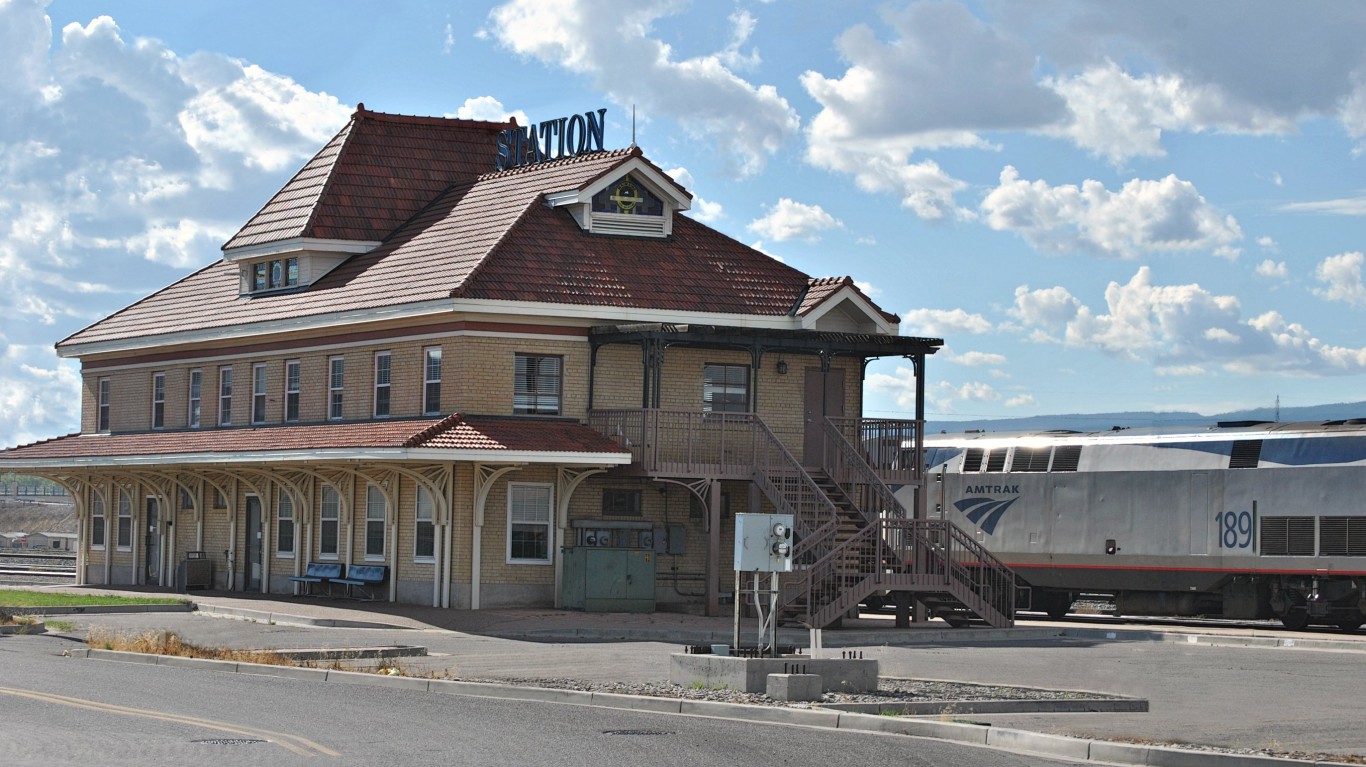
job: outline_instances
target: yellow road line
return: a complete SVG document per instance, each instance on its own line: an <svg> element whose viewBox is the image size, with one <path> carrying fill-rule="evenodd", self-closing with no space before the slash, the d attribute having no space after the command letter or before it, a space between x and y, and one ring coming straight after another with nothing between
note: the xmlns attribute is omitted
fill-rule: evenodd
<svg viewBox="0 0 1366 767"><path fill-rule="evenodd" d="M293 735L183 715L122 706L49 693L0 687L0 694L4 694L95 711L142 717L175 723L190 725L268 741L301 756L315 756L320 754L330 756L340 756L340 753L307 739Z"/></svg>

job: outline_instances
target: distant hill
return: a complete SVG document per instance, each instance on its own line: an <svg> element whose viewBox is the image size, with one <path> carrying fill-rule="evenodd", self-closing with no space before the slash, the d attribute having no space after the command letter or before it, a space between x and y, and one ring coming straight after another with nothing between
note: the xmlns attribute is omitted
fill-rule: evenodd
<svg viewBox="0 0 1366 767"><path fill-rule="evenodd" d="M8 499L0 501L0 532L22 532L27 533L50 532L76 532L77 528L73 507L70 503L25 503Z"/></svg>
<svg viewBox="0 0 1366 767"><path fill-rule="evenodd" d="M1282 407L1278 417L1274 407L1259 408L1208 415L1183 411L1161 412L1136 411L1086 414L1065 414L1034 416L1018 418L962 420L926 420L926 432L930 434L980 429L995 432L1050 430L1103 431L1116 427L1205 426L1224 421L1278 421L1283 422L1339 420L1355 418L1366 418L1366 401L1299 407Z"/></svg>

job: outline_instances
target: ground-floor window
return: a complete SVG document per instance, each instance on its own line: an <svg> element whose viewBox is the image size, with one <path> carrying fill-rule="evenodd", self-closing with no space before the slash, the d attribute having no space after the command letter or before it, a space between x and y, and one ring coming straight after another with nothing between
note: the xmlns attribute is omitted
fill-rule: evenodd
<svg viewBox="0 0 1366 767"><path fill-rule="evenodd" d="M383 559L385 552L385 529L387 506L387 501L381 488L370 484L367 488L366 511L365 544L365 558L370 559Z"/></svg>
<svg viewBox="0 0 1366 767"><path fill-rule="evenodd" d="M121 550L131 550L132 544L132 507L131 502L126 493L120 492L119 497L119 505L117 527L117 538L116 545Z"/></svg>
<svg viewBox="0 0 1366 767"><path fill-rule="evenodd" d="M509 483L508 498L508 563L523 563L544 564L551 562L552 485L536 483Z"/></svg>
<svg viewBox="0 0 1366 767"><path fill-rule="evenodd" d="M419 486L417 491L414 560L420 562L434 562L435 552L434 505L432 496L426 488Z"/></svg>
<svg viewBox="0 0 1366 767"><path fill-rule="evenodd" d="M278 556L293 557L295 550L295 524L292 500L288 494L282 492L279 497L277 508L277 532L276 539Z"/></svg>
<svg viewBox="0 0 1366 767"><path fill-rule="evenodd" d="M323 485L322 492L319 533L319 558L332 559L338 558L340 499L336 489L329 485Z"/></svg>
<svg viewBox="0 0 1366 767"><path fill-rule="evenodd" d="M106 524L104 502L102 496L96 494L92 496L91 517L91 528L90 541L92 549L101 549L105 548Z"/></svg>

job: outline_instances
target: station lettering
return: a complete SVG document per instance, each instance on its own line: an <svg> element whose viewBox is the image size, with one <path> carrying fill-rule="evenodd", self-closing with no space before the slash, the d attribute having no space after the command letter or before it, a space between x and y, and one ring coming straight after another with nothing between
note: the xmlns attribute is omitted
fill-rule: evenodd
<svg viewBox="0 0 1366 767"><path fill-rule="evenodd" d="M969 486L966 491L967 493L978 494L1000 494L1007 493L1020 494L1019 485L977 485L975 486Z"/></svg>
<svg viewBox="0 0 1366 767"><path fill-rule="evenodd" d="M523 127L518 126L502 131L497 139L496 169L501 171L541 162L604 150L605 108L542 122Z"/></svg>

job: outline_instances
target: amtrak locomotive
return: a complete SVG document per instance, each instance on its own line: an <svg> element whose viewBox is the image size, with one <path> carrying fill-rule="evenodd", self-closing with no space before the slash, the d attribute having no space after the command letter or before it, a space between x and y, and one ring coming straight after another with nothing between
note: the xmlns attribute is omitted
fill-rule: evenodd
<svg viewBox="0 0 1366 767"><path fill-rule="evenodd" d="M1307 423L1235 422L1198 430L1122 429L1098 433L1056 431L1010 434L974 433L926 436L928 510L960 524L1013 569L1029 591L1021 606L1061 618L1082 594L1110 596L1120 614L1226 617L1237 619L1279 618L1290 629L1325 623L1353 632L1366 621L1366 419Z"/></svg>

